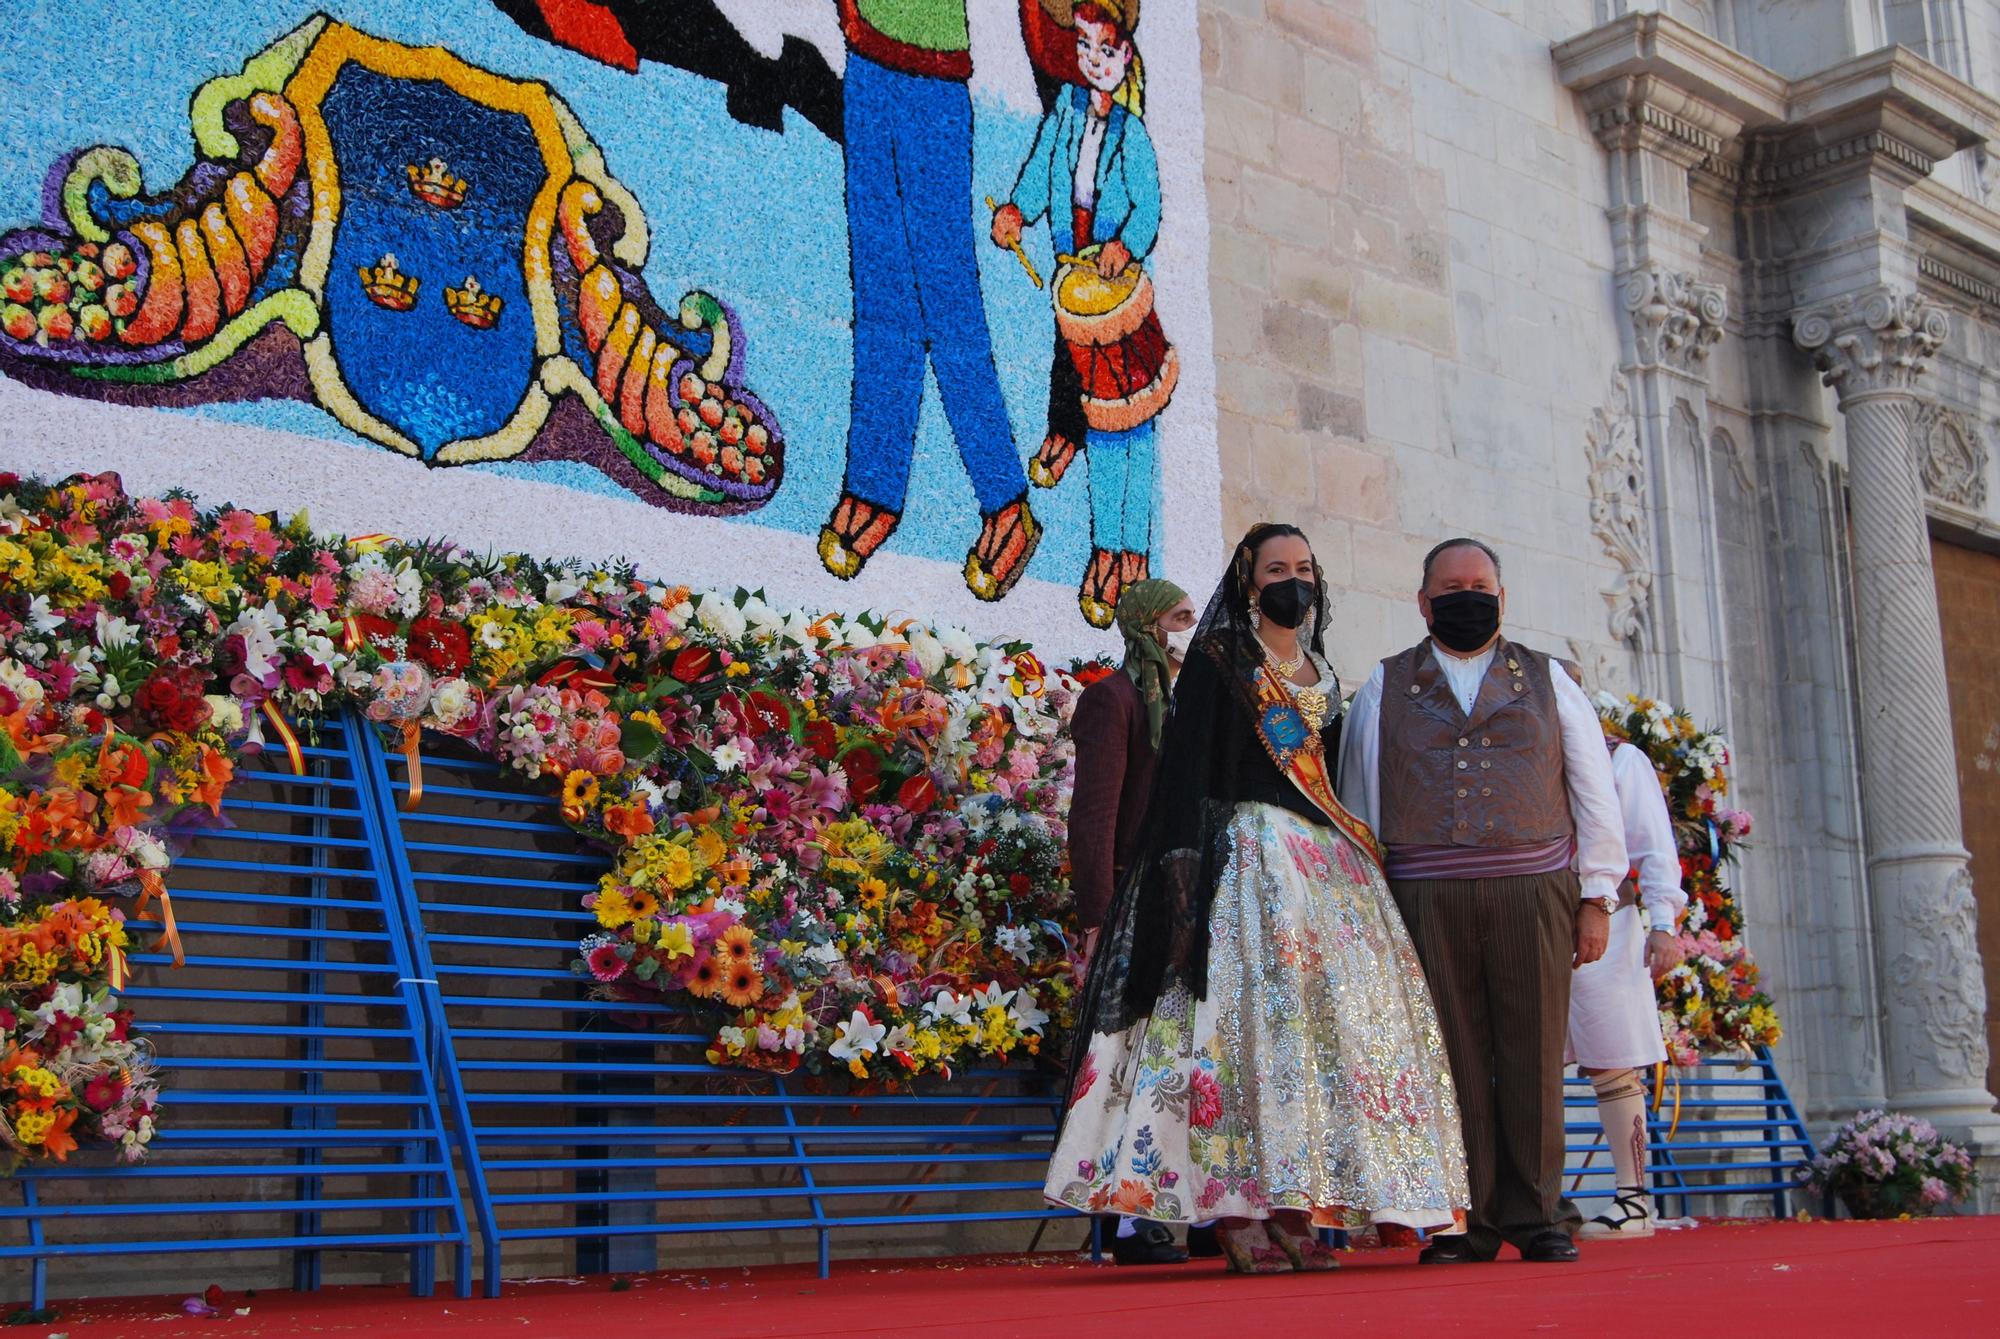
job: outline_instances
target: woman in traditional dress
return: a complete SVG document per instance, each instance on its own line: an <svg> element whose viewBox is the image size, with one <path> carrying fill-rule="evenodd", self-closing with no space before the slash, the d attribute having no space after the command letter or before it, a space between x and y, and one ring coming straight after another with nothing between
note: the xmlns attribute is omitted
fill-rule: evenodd
<svg viewBox="0 0 2000 1339"><path fill-rule="evenodd" d="M1242 1272L1334 1268L1335 1257L1313 1238L1312 1228L1392 1224L1433 1231L1454 1230L1469 1199L1456 1099L1436 1015L1417 958L1386 887L1373 834L1338 804L1330 760L1337 756L1339 686L1325 658L1326 587L1304 535L1294 526L1262 524L1245 536L1205 613L1176 686L1140 853L1114 899L1086 981L1065 1117L1044 1189L1050 1201L1090 1213L1123 1212L1162 1222L1218 1219L1229 1268Z"/></svg>

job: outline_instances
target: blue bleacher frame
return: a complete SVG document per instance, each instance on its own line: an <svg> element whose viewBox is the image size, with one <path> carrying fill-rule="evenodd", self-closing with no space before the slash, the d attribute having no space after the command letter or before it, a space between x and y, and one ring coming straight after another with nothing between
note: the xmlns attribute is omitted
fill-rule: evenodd
<svg viewBox="0 0 2000 1339"><path fill-rule="evenodd" d="M24 1225L26 1241L0 1241L0 1258L31 1261L34 1305L46 1304L50 1260L159 1251L289 1251L295 1288L318 1288L326 1251L405 1250L414 1293L433 1290L438 1248L452 1248L456 1292L498 1296L512 1245L574 1242L578 1260L604 1269L636 1247L710 1234L810 1234L822 1276L831 1268L836 1233L959 1223L1078 1221L1038 1194L1058 1112L1053 1078L1027 1066L975 1071L905 1093L856 1094L808 1078L716 1069L701 1056L709 1035L682 1010L663 1004L605 1004L569 968L594 919L579 903L609 863L561 823L553 795L443 740L425 741L425 801L410 812L404 759L363 719L346 715L320 724L302 779L275 752L245 767L225 807L240 823L177 863L171 878L193 967L295 975L297 990L202 989L179 983L164 954L138 953L131 999L169 1074L213 1073L207 1090L168 1082L154 1158L132 1170L88 1160L18 1173L21 1204L0 1214ZM1667 1142L1664 1110L1652 1128L1655 1191L1686 1210L1692 1199L1766 1194L1783 1217L1791 1170L1812 1147L1768 1050L1751 1061L1709 1060L1683 1084L1681 1137ZM289 1214L291 1231L233 1238L49 1240L68 1206L44 1193L75 1182L102 1186L106 1195L246 1173L201 1162L204 1108L253 1112L275 1106L285 1121L247 1142L291 1156L247 1172L289 1181L285 1197L208 1202L189 1197L93 1210L97 1221L186 1220L198 1213ZM204 920L204 907L288 908L295 923L254 927L296 949L280 961L220 952L245 923ZM175 1055L197 1036L269 1037L297 1043L295 1058ZM343 1230L331 1220L358 1208L328 1186L355 1176L392 1177L405 1188L361 1201L385 1230ZM1594 1108L1570 1122L1567 1178L1607 1174ZM401 1019L359 1028L329 1020L355 998L329 988L349 979L389 987L371 1000ZM358 1068L409 1076L414 1096L354 1093L339 1083ZM259 841L321 852L310 859L229 859L210 852ZM205 871L275 876L280 893L201 888ZM333 1040L409 1051L385 1065L329 1054ZM409 1110L409 1133L354 1126L352 1111ZM225 1015L240 1000L288 1010L283 1023L243 1025ZM251 1077L290 1070L300 1077L278 1102ZM167 1002L215 1008L213 1018L162 1019ZM381 927L357 930L345 921L369 913ZM1575 1190L1578 1201L1611 1194L1609 1186ZM1573 1083L1567 1105L1595 1108ZM271 821L290 821L304 832L269 833ZM234 1127L210 1140L246 1141Z"/></svg>

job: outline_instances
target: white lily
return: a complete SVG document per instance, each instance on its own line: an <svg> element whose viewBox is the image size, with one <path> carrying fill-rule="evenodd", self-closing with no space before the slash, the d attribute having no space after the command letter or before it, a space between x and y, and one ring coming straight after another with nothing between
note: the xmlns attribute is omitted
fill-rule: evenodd
<svg viewBox="0 0 2000 1339"><path fill-rule="evenodd" d="M850 1060L865 1054L876 1054L882 1041L888 1030L884 1025L873 1022L858 1008L848 1020L838 1025L836 1038L829 1048L829 1054L837 1059Z"/></svg>

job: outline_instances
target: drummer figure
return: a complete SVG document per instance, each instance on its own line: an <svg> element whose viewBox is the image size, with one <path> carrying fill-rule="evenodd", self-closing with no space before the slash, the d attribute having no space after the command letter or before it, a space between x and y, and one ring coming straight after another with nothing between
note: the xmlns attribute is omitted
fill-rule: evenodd
<svg viewBox="0 0 2000 1339"><path fill-rule="evenodd" d="M1138 0L1079 0L1071 8L1081 86L1058 89L1008 200L994 213L992 240L1004 249L1017 246L1026 225L1048 218L1057 257L1085 254L1108 281L1143 263L1156 243L1162 215L1157 158L1143 119L1143 68L1132 38L1138 15ZM1172 392L1172 350L1147 367L1147 383L1130 396L1119 386L1117 408L1109 408L1083 366L1097 346L1081 349L1057 331L1052 395L1077 394L1086 406L1093 549L1078 595L1083 614L1094 626L1110 627L1122 588L1149 576L1158 468L1154 418ZM1070 421L1065 407L1051 402L1051 430L1029 467L1029 477L1038 487L1055 488L1074 459L1078 445L1052 425ZM1062 376L1063 364L1073 365L1079 376ZM1153 336L1159 328L1147 312Z"/></svg>

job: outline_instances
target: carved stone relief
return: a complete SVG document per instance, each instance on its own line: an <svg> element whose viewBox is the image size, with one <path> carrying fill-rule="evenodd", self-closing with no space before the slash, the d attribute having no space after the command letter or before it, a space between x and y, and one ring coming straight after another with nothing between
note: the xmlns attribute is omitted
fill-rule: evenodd
<svg viewBox="0 0 2000 1339"><path fill-rule="evenodd" d="M1797 346L1813 355L1827 385L1835 388L1844 403L1851 396L1887 391L1910 392L1925 369L1926 359L1944 343L1950 332L1950 314L1915 294L1882 288L1858 295L1847 295L1794 315L1794 336Z"/></svg>
<svg viewBox="0 0 2000 1339"><path fill-rule="evenodd" d="M1661 268L1632 273L1625 281L1623 296L1625 310L1632 322L1637 356L1640 366L1667 366L1686 372L1698 372L1714 344L1721 339L1728 310L1727 291L1720 285L1700 282L1687 274Z"/></svg>
<svg viewBox="0 0 2000 1339"><path fill-rule="evenodd" d="M1627 382L1622 375L1615 378L1607 404L1595 410L1586 431L1592 530L1619 569L1616 579L1602 591L1610 607L1609 625L1613 638L1643 654L1650 631L1653 574L1651 540L1645 468Z"/></svg>
<svg viewBox="0 0 2000 1339"><path fill-rule="evenodd" d="M1925 491L1934 498L1975 511L1983 510L1986 504L1988 451L1980 429L1968 416L1932 403L1919 404L1913 415L1914 452Z"/></svg>
<svg viewBox="0 0 2000 1339"><path fill-rule="evenodd" d="M1970 872L1962 865L1946 877L1945 884L1931 899L1913 900L1907 905L1903 942L1888 989L1910 1007L1904 1017L1920 1023L1930 1045L1899 1047L1905 1053L1930 1053L1948 1081L1975 1085L1984 1080L1989 1057L1985 1026L1985 989L1977 936L1977 909Z"/></svg>

